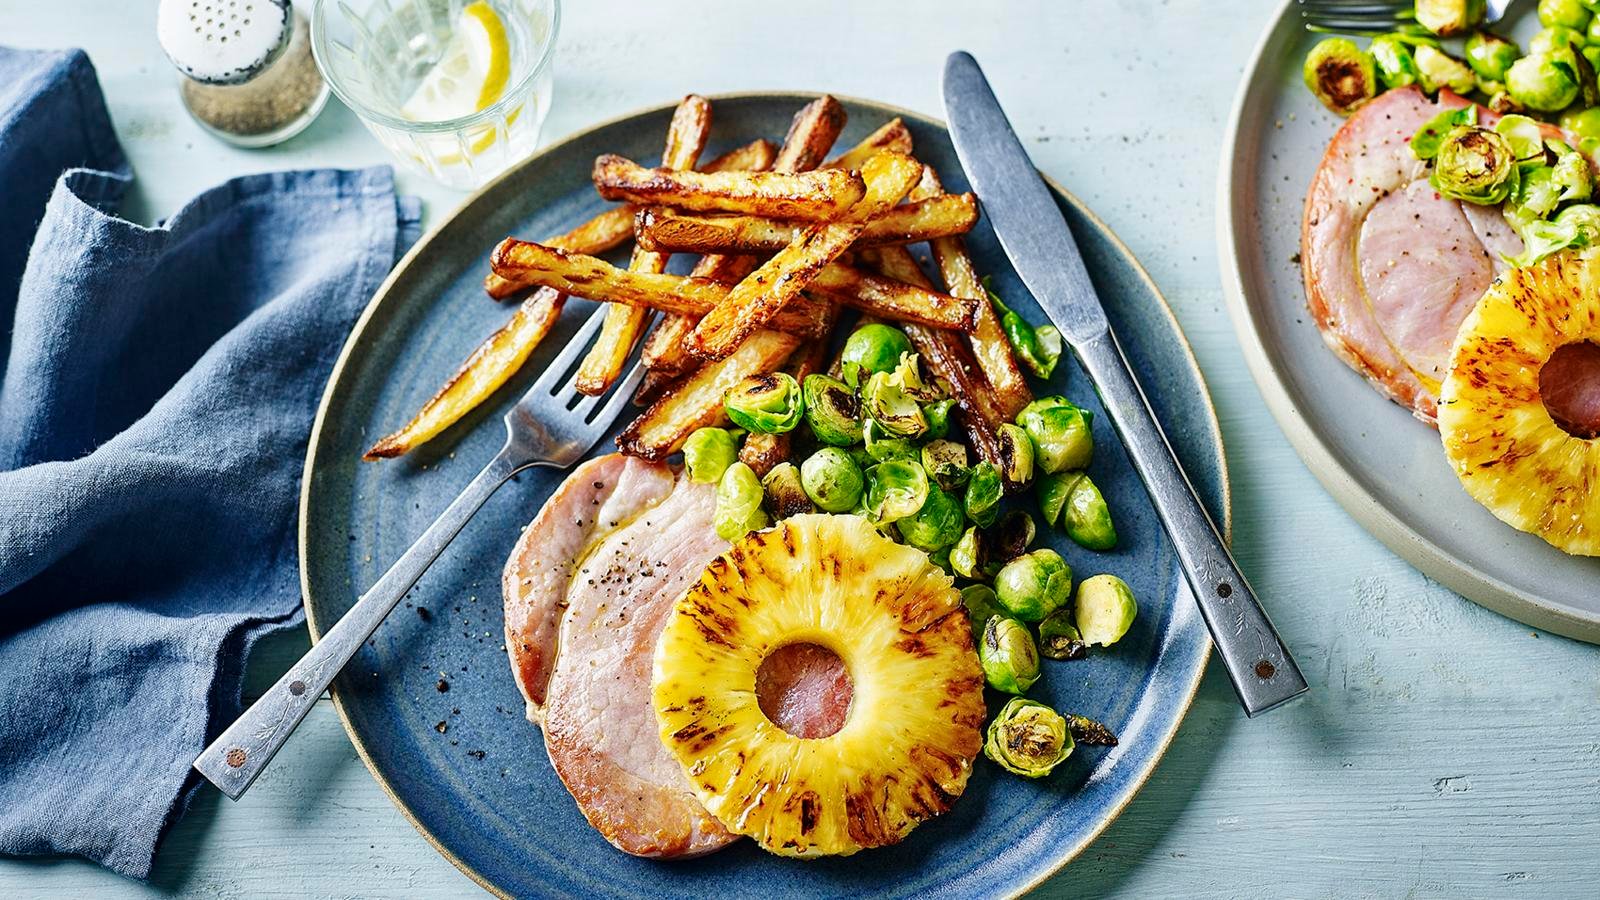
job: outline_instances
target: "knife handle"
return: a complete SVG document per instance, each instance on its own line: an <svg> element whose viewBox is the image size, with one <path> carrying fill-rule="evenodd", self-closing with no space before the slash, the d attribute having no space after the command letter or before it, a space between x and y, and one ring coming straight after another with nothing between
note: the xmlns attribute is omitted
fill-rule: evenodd
<svg viewBox="0 0 1600 900"><path fill-rule="evenodd" d="M1308 690L1306 681L1228 550L1223 539L1183 471L1111 332L1106 330L1075 347L1152 500L1159 517L1176 550L1182 568L1232 684L1248 716L1254 716L1296 698Z"/></svg>

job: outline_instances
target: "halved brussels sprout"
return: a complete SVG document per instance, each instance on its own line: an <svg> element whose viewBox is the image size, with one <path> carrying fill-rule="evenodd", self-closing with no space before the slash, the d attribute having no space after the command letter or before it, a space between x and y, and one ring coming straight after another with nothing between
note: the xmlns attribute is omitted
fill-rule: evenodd
<svg viewBox="0 0 1600 900"><path fill-rule="evenodd" d="M1031 778L1045 777L1074 751L1075 744L1065 719L1045 704L1017 696L1009 701L988 725L984 747L985 755L1011 773Z"/></svg>
<svg viewBox="0 0 1600 900"><path fill-rule="evenodd" d="M1545 26L1558 26L1574 29L1585 29L1592 19L1592 11L1580 0L1539 0L1536 10L1538 21Z"/></svg>
<svg viewBox="0 0 1600 900"><path fill-rule="evenodd" d="M919 451L914 441L910 439L893 436L874 420L867 419L863 428L865 454L874 462L878 462L894 458L919 459Z"/></svg>
<svg viewBox="0 0 1600 900"><path fill-rule="evenodd" d="M884 461L874 468L868 479L869 484L866 497L866 507L869 517L880 524L885 524L914 515L922 508L930 493L930 484L920 464L910 460L896 458Z"/></svg>
<svg viewBox="0 0 1600 900"><path fill-rule="evenodd" d="M1374 62L1378 76L1385 88L1397 88L1421 83L1421 72L1414 59L1411 45L1399 35L1387 34L1373 38L1368 50Z"/></svg>
<svg viewBox="0 0 1600 900"><path fill-rule="evenodd" d="M1086 473L1062 473L1067 477L1059 484L1050 485L1048 491L1049 501L1047 506L1047 490L1040 489L1041 510L1048 518L1053 508L1060 517L1059 525L1075 543L1092 550L1107 550L1116 546L1117 536L1109 509L1099 489Z"/></svg>
<svg viewBox="0 0 1600 900"><path fill-rule="evenodd" d="M1459 126L1446 135L1439 149L1430 182L1439 193L1447 197L1477 204L1496 206L1504 202L1516 187L1518 173L1517 158L1506 138L1495 131L1474 126Z"/></svg>
<svg viewBox="0 0 1600 900"><path fill-rule="evenodd" d="M954 572L966 578L977 579L985 577L984 569L986 561L985 543L978 527L968 527L950 551L950 561Z"/></svg>
<svg viewBox="0 0 1600 900"><path fill-rule="evenodd" d="M999 447L999 457L1001 462L1000 475L1005 482L1015 485L1025 485L1034 478L1034 447L1031 440L1022 428L1010 423L1002 423L997 430L997 436Z"/></svg>
<svg viewBox="0 0 1600 900"><path fill-rule="evenodd" d="M692 482L711 484L718 482L727 468L738 459L738 446L734 437L727 429L712 427L702 427L691 433L684 443L683 450L685 466Z"/></svg>
<svg viewBox="0 0 1600 900"><path fill-rule="evenodd" d="M943 398L924 405L924 414L929 426L923 438L935 440L943 439L948 436L950 428L950 418L956 406L956 400L949 398Z"/></svg>
<svg viewBox="0 0 1600 900"><path fill-rule="evenodd" d="M831 513L842 513L852 510L862 499L864 488L864 475L848 452L838 447L824 447L815 452L803 462L800 471L801 486L805 494L818 508Z"/></svg>
<svg viewBox="0 0 1600 900"><path fill-rule="evenodd" d="M996 690L1014 694L1024 694L1037 680L1040 674L1040 661L1037 646L1027 626L1015 619L1005 616L993 616L987 620L978 649L979 660L988 685Z"/></svg>
<svg viewBox="0 0 1600 900"><path fill-rule="evenodd" d="M858 328L848 337L841 353L841 371L847 384L857 387L874 372L890 372L898 365L903 354L912 352L912 344L900 329L880 323L871 323Z"/></svg>
<svg viewBox="0 0 1600 900"><path fill-rule="evenodd" d="M1513 99L1527 108L1543 112L1557 112L1567 107L1578 97L1580 90L1574 63L1570 54L1558 52L1531 53L1519 59L1508 70L1505 80L1507 91Z"/></svg>
<svg viewBox="0 0 1600 900"><path fill-rule="evenodd" d="M861 395L863 406L871 420L891 437L917 438L928 430L928 421L922 406L905 388L904 379L897 377L898 370L890 373L874 372L862 388Z"/></svg>
<svg viewBox="0 0 1600 900"><path fill-rule="evenodd" d="M1307 88L1331 111L1342 116L1348 116L1373 98L1377 92L1377 74L1373 58L1347 38L1328 38L1319 42L1308 54L1303 66L1302 75Z"/></svg>
<svg viewBox="0 0 1600 900"><path fill-rule="evenodd" d="M800 470L792 462L783 462L772 468L762 480L766 505L772 516L780 520L795 515L814 512L816 508L803 486Z"/></svg>
<svg viewBox="0 0 1600 900"><path fill-rule="evenodd" d="M972 627L974 648L981 646L984 628L990 618L1005 615L1005 611L998 605L994 591L988 585L977 584L967 586L960 591L962 601L968 615Z"/></svg>
<svg viewBox="0 0 1600 900"><path fill-rule="evenodd" d="M930 552L940 550L956 543L961 538L964 519L960 504L937 486L929 485L926 499L914 514L896 520L895 525L908 545Z"/></svg>
<svg viewBox="0 0 1600 900"><path fill-rule="evenodd" d="M1483 20L1485 13L1485 0L1417 0L1414 6L1415 21L1429 31L1442 37L1448 37L1462 33L1474 27Z"/></svg>
<svg viewBox="0 0 1600 900"><path fill-rule="evenodd" d="M805 419L819 442L835 446L850 446L861 442L863 438L860 403L854 391L841 381L821 373L813 373L804 378L802 390Z"/></svg>
<svg viewBox="0 0 1600 900"><path fill-rule="evenodd" d="M1569 27L1554 26L1542 29L1529 39L1528 46L1529 53L1546 53L1565 50L1581 51L1586 42L1581 32Z"/></svg>
<svg viewBox="0 0 1600 900"><path fill-rule="evenodd" d="M1522 163L1542 162L1547 154L1541 123L1530 117L1518 114L1505 115L1495 124L1493 130L1506 140L1517 160Z"/></svg>
<svg viewBox="0 0 1600 900"><path fill-rule="evenodd" d="M1470 66L1435 46L1421 45L1414 52L1414 57L1422 76L1422 84L1425 90L1431 93L1446 87L1459 94L1470 93L1476 87L1476 78Z"/></svg>
<svg viewBox="0 0 1600 900"><path fill-rule="evenodd" d="M1070 568L1057 552L1047 548L1041 548L1021 556L1005 564L996 576L994 586L999 603L1009 613L1024 621L1038 622L1066 604L1071 594L1072 573Z"/></svg>
<svg viewBox="0 0 1600 900"><path fill-rule="evenodd" d="M996 521L1003 492L1003 483L999 470L991 463L984 459L971 468L964 496L964 507L967 517L981 526L988 527Z"/></svg>
<svg viewBox="0 0 1600 900"><path fill-rule="evenodd" d="M727 416L736 424L753 432L775 434L789 431L798 425L805 413L801 387L793 377L784 371L745 377L728 391L724 403Z"/></svg>
<svg viewBox="0 0 1600 900"><path fill-rule="evenodd" d="M1489 81L1503 82L1511 65L1521 54L1516 44L1490 32L1478 31L1467 39L1465 47L1466 60L1479 77ZM1373 46L1378 45L1375 39Z"/></svg>
<svg viewBox="0 0 1600 900"><path fill-rule="evenodd" d="M1084 642L1094 646L1109 646L1120 640L1130 628L1136 617L1137 605L1132 591L1123 580L1114 575L1102 574L1087 579L1079 586L1074 606L1075 622Z"/></svg>
<svg viewBox="0 0 1600 900"><path fill-rule="evenodd" d="M770 523L762 505L764 491L760 480L749 466L742 462L735 462L726 469L718 483L713 526L719 536L726 540L735 540L751 531L766 527Z"/></svg>
<svg viewBox="0 0 1600 900"><path fill-rule="evenodd" d="M1092 457L1093 447L1092 428L1092 412L1081 409L1060 396L1036 399L1017 414L1016 423L1026 431L1033 445L1037 467L1047 473L1086 468Z"/></svg>
<svg viewBox="0 0 1600 900"><path fill-rule="evenodd" d="M1039 648L1042 655L1048 658L1059 660L1079 660L1087 657L1087 646L1074 624L1072 611L1067 608L1061 608L1047 616L1039 625Z"/></svg>
<svg viewBox="0 0 1600 900"><path fill-rule="evenodd" d="M1060 357L1063 345L1059 330L1052 323L1033 327L1021 315L1010 309L990 287L990 280L987 276L982 282L985 290L1000 319L1001 326L1018 360L1037 378L1049 379Z"/></svg>
<svg viewBox="0 0 1600 900"><path fill-rule="evenodd" d="M944 490L954 490L964 485L969 474L967 451L964 445L949 440L933 439L921 448L920 457L924 470Z"/></svg>
<svg viewBox="0 0 1600 900"><path fill-rule="evenodd" d="M1037 534L1037 530L1032 517L1022 510L1012 510L985 536L989 559L996 564L1002 565L1027 553Z"/></svg>

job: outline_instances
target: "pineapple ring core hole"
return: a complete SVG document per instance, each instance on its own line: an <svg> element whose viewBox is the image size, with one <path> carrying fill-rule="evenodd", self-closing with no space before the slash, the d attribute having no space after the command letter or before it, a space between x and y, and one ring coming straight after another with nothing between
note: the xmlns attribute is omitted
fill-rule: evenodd
<svg viewBox="0 0 1600 900"><path fill-rule="evenodd" d="M763 659L756 672L755 689L758 705L764 715L787 734L804 739L825 738L841 730L845 723L853 696L853 682L846 666L838 654L823 645L807 642L795 642L779 646Z"/></svg>
<svg viewBox="0 0 1600 900"><path fill-rule="evenodd" d="M1539 391L1547 412L1561 429L1578 438L1593 439L1600 435L1600 345L1592 340L1580 340L1562 346L1554 351L1539 371Z"/></svg>

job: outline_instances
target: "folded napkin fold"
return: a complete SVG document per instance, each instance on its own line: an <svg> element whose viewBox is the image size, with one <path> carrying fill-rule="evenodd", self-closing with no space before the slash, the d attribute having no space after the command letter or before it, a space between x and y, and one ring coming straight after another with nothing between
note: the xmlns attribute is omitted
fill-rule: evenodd
<svg viewBox="0 0 1600 900"><path fill-rule="evenodd" d="M80 854L130 877L146 877L164 828L181 814L199 781L188 766L208 740L239 712L243 664L258 637L301 621L295 533L299 482L310 425L326 377L355 317L418 230L418 202L396 196L389 168L286 172L240 177L202 194L157 228L138 226L113 214L131 176L110 124L93 67L82 53L0 50L0 449L0 854Z"/></svg>

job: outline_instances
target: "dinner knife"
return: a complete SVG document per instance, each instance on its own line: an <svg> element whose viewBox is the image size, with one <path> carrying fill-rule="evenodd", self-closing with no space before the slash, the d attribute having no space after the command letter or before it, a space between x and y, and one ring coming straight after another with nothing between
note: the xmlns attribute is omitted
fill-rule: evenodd
<svg viewBox="0 0 1600 900"><path fill-rule="evenodd" d="M946 60L943 85L944 103L954 147L984 212L1017 273L1081 361L1150 496L1162 525L1173 543L1182 568L1232 684L1247 715L1255 716L1306 693L1307 683L1237 565L1179 463L1115 339L1066 220L1007 119L980 67L969 53L957 51Z"/></svg>

